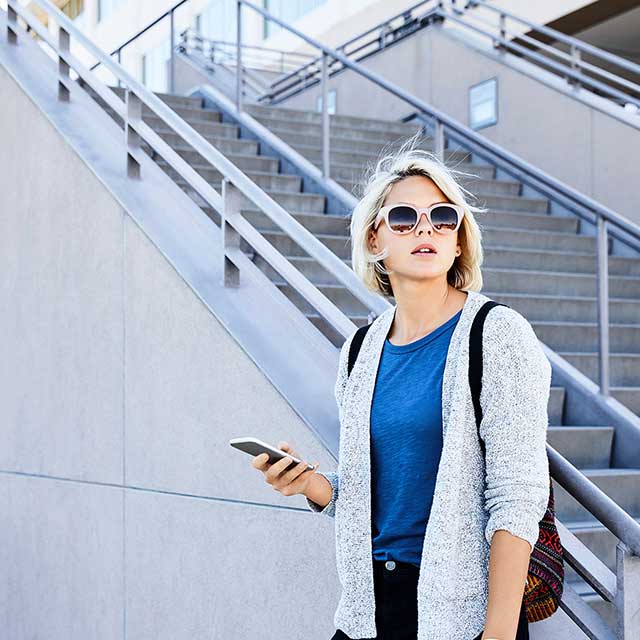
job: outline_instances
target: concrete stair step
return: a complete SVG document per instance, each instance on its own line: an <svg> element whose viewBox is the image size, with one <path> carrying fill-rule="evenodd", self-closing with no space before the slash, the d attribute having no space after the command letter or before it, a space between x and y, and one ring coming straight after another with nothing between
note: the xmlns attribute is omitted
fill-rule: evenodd
<svg viewBox="0 0 640 640"><path fill-rule="evenodd" d="M498 301L507 304L521 313L532 323L545 321L549 318L559 321L580 322L597 322L597 300L595 296L559 296L555 295L508 293L488 290L484 289L485 294ZM610 321L614 323L634 323L640 316L640 301L610 297L609 304Z"/></svg>
<svg viewBox="0 0 640 640"><path fill-rule="evenodd" d="M582 468L581 472L609 497L634 518L640 517L640 469L600 468ZM555 512L556 516L562 523L577 521L598 523L593 515L579 503L558 484L554 482Z"/></svg>
<svg viewBox="0 0 640 640"><path fill-rule="evenodd" d="M273 189L268 194L286 210L294 209L311 213L319 213L323 212L326 206L326 198L324 195L312 193L283 191ZM211 209L199 195L193 191L191 187L182 181L178 183L202 209L206 207L207 211L211 211ZM254 203L249 200L245 195L240 193L241 208L255 207ZM212 218L216 223L219 223L219 215L215 214ZM211 184L220 191L221 185L213 183ZM262 216L266 215L261 213Z"/></svg>
<svg viewBox="0 0 640 640"><path fill-rule="evenodd" d="M331 177L335 180L347 180L354 184L361 181L364 170L364 166L358 163L340 162L335 161L331 165ZM493 166L474 163L472 159L467 158L467 161L462 161L455 166L459 171L463 171L475 174L471 177L477 177L483 179L490 180L494 179L495 173L495 169Z"/></svg>
<svg viewBox="0 0 640 640"><path fill-rule="evenodd" d="M338 124L330 121L330 133L331 139L348 138L352 140L375 141L386 143L391 143L406 139L419 130L420 126L416 124L413 129L405 129L401 122L403 129L396 128L394 123L387 123L383 125L373 124L365 127L350 125ZM270 116L260 115L254 118L277 135L301 135L308 136L314 139L321 139L322 131L321 122L315 123ZM421 140L428 140L430 135L422 135Z"/></svg>
<svg viewBox="0 0 640 640"><path fill-rule="evenodd" d="M154 92L155 95L169 105L173 106L174 105L179 107L202 108L203 104L203 100L201 97L191 96L180 96L180 95L163 92ZM125 92L124 87L111 86L111 89L122 98Z"/></svg>
<svg viewBox="0 0 640 640"><path fill-rule="evenodd" d="M330 154L331 166L334 163L358 164L362 169L375 158L375 154L353 151L343 151L334 149L330 149ZM292 146L313 164L321 168L322 156L320 148L313 145L308 145L303 142L304 138L300 141ZM451 151L447 149L444 154L445 160L448 163L468 162L470 158L470 154L462 151Z"/></svg>
<svg viewBox="0 0 640 640"><path fill-rule="evenodd" d="M485 263L491 266L505 268L515 268L569 272L595 275L597 266L596 256L585 252L566 251L535 248L515 248L507 246L494 246L487 244L484 249ZM640 259L636 258L616 256L609 256L609 275L629 275L640 277Z"/></svg>
<svg viewBox="0 0 640 640"><path fill-rule="evenodd" d="M279 172L280 163L279 159L273 157L256 155L255 152L246 153L240 152L229 152L224 155L236 166L244 171L252 170L266 172L275 173ZM192 165L200 163L204 161L201 155L193 150L191 146L183 144L171 144L172 149L188 163ZM162 160L152 152L151 147L143 142L142 147L153 159Z"/></svg>
<svg viewBox="0 0 640 640"><path fill-rule="evenodd" d="M186 119L188 124L202 135L208 139L212 137L217 139L220 138L236 140L244 140L239 137L239 127L234 124L226 122L218 122L194 118ZM151 116L143 116L143 120L149 124L156 132L164 137L167 134L175 134L173 130L164 123L159 117Z"/></svg>
<svg viewBox="0 0 640 640"><path fill-rule="evenodd" d="M491 178L463 177L459 175L458 180L461 185L473 192L479 192L496 195L500 195L519 196L521 185L518 181L502 180ZM335 175L332 177L344 188L351 193L358 194L358 188L361 187L361 180L357 175L352 179L336 179ZM467 165L471 166L468 162Z"/></svg>
<svg viewBox="0 0 640 640"><path fill-rule="evenodd" d="M559 271L522 270L497 268L487 268L484 273L484 281L488 289L499 291L536 294L573 295L596 295L597 285L596 278L592 275L578 274ZM631 276L610 275L608 280L610 296L640 300L640 278Z"/></svg>
<svg viewBox="0 0 640 640"><path fill-rule="evenodd" d="M399 146L406 139L393 137L390 141L388 135L384 136L372 135L370 139L366 139L344 135L336 135L332 134L330 137L330 150L343 151L351 151L370 155L379 154L383 149L390 150ZM270 128L277 136L288 144L294 147L304 141L304 145L312 147L320 152L323 138L306 131L300 131ZM420 148L433 148L433 144L425 141Z"/></svg>
<svg viewBox="0 0 640 640"><path fill-rule="evenodd" d="M258 155L259 149L259 141L243 138L228 138L215 135L203 135L203 137L219 151L225 155L234 153L251 154ZM186 146L181 136L170 131L159 131L158 135L173 148Z"/></svg>
<svg viewBox="0 0 640 640"><path fill-rule="evenodd" d="M218 123L222 124L221 119L221 113L215 110L198 107L182 106L169 105L179 116L190 123L195 122L201 122ZM163 122L155 112L145 105L143 105L142 114L145 121L152 121ZM104 108L112 117L116 115L115 111L109 107L105 105ZM116 118L122 122L120 115Z"/></svg>
<svg viewBox="0 0 640 640"><path fill-rule="evenodd" d="M640 353L618 352L611 352L609 359L609 368L610 384L618 386L640 387ZM590 353L562 350L557 350L558 354L564 358L588 377L595 382L599 382L598 361L598 356L596 352Z"/></svg>
<svg viewBox="0 0 640 640"><path fill-rule="evenodd" d="M531 323L539 339L552 349L558 351L590 352L597 349L598 341L598 322L584 322L547 320L549 321L532 321ZM609 342L611 352L623 352L633 354L640 354L640 319L635 323L622 324L610 323Z"/></svg>
<svg viewBox="0 0 640 640"><path fill-rule="evenodd" d="M610 387L610 392L613 397L620 402L636 415L640 415L640 387L619 385Z"/></svg>
<svg viewBox="0 0 640 640"><path fill-rule="evenodd" d="M291 174L282 174L274 172L244 170L244 173L255 182L264 190L268 192L272 190L286 191L290 191L294 193L300 193L302 188L302 176ZM206 164L192 164L191 166L217 190L221 190L222 177L222 173ZM181 185L185 185L186 181L161 158L155 161L174 181Z"/></svg>
<svg viewBox="0 0 640 640"><path fill-rule="evenodd" d="M611 448L615 429L610 426L562 426L552 426L548 427L547 442L577 468L609 468L610 464Z"/></svg>
<svg viewBox="0 0 640 640"><path fill-rule="evenodd" d="M278 119L289 122L303 122L321 124L322 113L315 111L282 107L251 104L245 104L245 110L256 118L259 116L267 118ZM329 114L330 123L345 127L376 128L384 128L395 131L402 135L410 136L416 131L419 125L390 120L335 114Z"/></svg>
<svg viewBox="0 0 640 640"><path fill-rule="evenodd" d="M616 563L616 546L618 542L618 538L599 522L595 520L562 522L600 561L602 561L611 571L615 571ZM565 562L565 581L583 595L591 595L595 592L569 564ZM633 518L640 523L640 517ZM557 487L554 483L554 495Z"/></svg>

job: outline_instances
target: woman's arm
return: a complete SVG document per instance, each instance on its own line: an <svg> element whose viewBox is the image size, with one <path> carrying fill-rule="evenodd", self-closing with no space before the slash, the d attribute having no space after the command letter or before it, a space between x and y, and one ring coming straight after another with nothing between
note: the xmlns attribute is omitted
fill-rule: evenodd
<svg viewBox="0 0 640 640"><path fill-rule="evenodd" d="M551 379L551 366L532 327L524 317L513 309L498 307L488 315L483 334L483 380L481 398L483 413L480 430L486 446L486 474L485 507L489 513L485 536L490 546L489 581L489 601L483 638L515 639L530 556L539 535L539 524L547 509L549 497L549 472L546 448L548 421L548 407Z"/></svg>

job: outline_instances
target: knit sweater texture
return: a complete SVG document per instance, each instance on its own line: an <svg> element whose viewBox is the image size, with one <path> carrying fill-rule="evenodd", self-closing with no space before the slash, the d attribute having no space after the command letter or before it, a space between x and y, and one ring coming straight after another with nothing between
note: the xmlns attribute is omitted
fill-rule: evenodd
<svg viewBox="0 0 640 640"><path fill-rule="evenodd" d="M479 292L469 291L450 343L442 383L442 412L443 446L436 478L433 501L424 536L417 592L418 640L470 640L483 631L488 603L489 551L494 531L503 529L528 542L533 549L549 499L549 470L546 449L551 366L530 323L517 310L502 306L493 307L486 318L483 333L483 381L480 399L483 415L480 431L486 446L486 465L480 447L468 378L469 334L474 316L488 297ZM309 509L335 519L336 564L341 590L333 624L353 639L376 638L371 523L370 415L372 398L383 346L397 309L395 304L376 318L367 333L351 375L347 376L348 351L355 332L348 337L340 351L335 389L340 425L339 457L336 471L321 472L334 489L331 501L323 508L307 498Z"/></svg>

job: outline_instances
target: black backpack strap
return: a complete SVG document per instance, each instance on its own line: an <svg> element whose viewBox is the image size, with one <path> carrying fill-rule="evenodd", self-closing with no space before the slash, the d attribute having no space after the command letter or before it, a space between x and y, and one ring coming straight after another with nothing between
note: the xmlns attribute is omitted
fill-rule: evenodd
<svg viewBox="0 0 640 640"><path fill-rule="evenodd" d="M469 344L469 381L474 409L479 440L483 453L483 457L485 454L485 445L480 435L479 431L482 418L482 410L480 402L480 396L482 385L483 359L483 329L486 316L491 309L496 306L504 306L508 307L508 305L491 300L483 304L476 314L473 321L470 333Z"/></svg>
<svg viewBox="0 0 640 640"><path fill-rule="evenodd" d="M348 360L348 374L349 376L358 356L362 343L368 330L373 323L360 327L355 333L350 346Z"/></svg>

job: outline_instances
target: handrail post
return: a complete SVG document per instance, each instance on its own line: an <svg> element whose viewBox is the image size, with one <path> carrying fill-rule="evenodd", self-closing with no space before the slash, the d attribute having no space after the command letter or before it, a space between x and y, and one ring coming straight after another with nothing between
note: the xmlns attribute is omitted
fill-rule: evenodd
<svg viewBox="0 0 640 640"><path fill-rule="evenodd" d="M599 347L599 383L601 395L609 396L609 308L608 255L608 243L607 220L597 213L597 300Z"/></svg>
<svg viewBox="0 0 640 640"><path fill-rule="evenodd" d="M637 621L640 616L640 602L638 598L638 586L640 582L640 557L632 554L630 548L623 541L618 541L616 548L616 578L617 586L614 604L616 615L616 621L615 638L632 638L637 630Z"/></svg>
<svg viewBox="0 0 640 640"><path fill-rule="evenodd" d="M117 60L119 65L121 65L121 56L122 48L118 48L117 53ZM119 89L122 86L120 78L118 76L117 81L117 85Z"/></svg>
<svg viewBox="0 0 640 640"><path fill-rule="evenodd" d="M171 9L169 16L170 18L170 67L169 90L170 94L175 92L175 43L175 28L174 9Z"/></svg>
<svg viewBox="0 0 640 640"><path fill-rule="evenodd" d="M242 0L236 0L236 17L237 21L236 38L236 107L239 114L242 110L242 78L241 67L242 63L241 58L241 41L242 37L241 24L241 18Z"/></svg>
<svg viewBox="0 0 640 640"><path fill-rule="evenodd" d="M141 141L140 136L131 125L131 123L137 124L141 122L142 118L142 103L139 97L127 87L125 90L125 138L127 153L127 177L135 179L141 179L141 169L140 164L136 157L140 152Z"/></svg>
<svg viewBox="0 0 640 640"><path fill-rule="evenodd" d="M70 49L70 34L62 27L58 27L58 44L60 53L58 56L58 100L64 102L70 102L70 92L67 85L70 81L70 70L69 65L60 54L69 53Z"/></svg>
<svg viewBox="0 0 640 640"><path fill-rule="evenodd" d="M321 92L322 114L321 126L322 140L322 173L324 178L330 178L330 126L328 110L328 54L323 50L322 57Z"/></svg>
<svg viewBox="0 0 640 640"><path fill-rule="evenodd" d="M580 66L581 56L581 50L577 47L576 47L575 43L571 43L570 47L571 63L571 70L576 71L579 75L581 70ZM579 79L575 79L570 76L567 79L569 84L574 86L573 87L576 91L580 89L581 83Z"/></svg>
<svg viewBox="0 0 640 640"><path fill-rule="evenodd" d="M222 283L224 287L240 287L240 272L239 268L227 255L227 249L231 248L240 250L241 244L241 235L233 226L229 219L233 220L236 215L240 215L241 209L241 195L239 190L228 177L223 176L222 185L222 193L223 207L221 213L221 226L223 246L223 281Z"/></svg>
<svg viewBox="0 0 640 640"><path fill-rule="evenodd" d="M8 8L7 31L7 40L9 44L17 44L17 29L18 25L17 20L17 14L15 10L12 5L14 0L8 0Z"/></svg>

